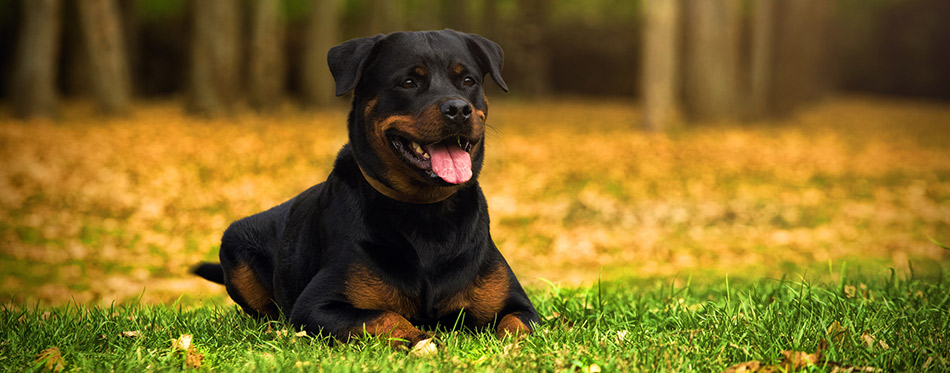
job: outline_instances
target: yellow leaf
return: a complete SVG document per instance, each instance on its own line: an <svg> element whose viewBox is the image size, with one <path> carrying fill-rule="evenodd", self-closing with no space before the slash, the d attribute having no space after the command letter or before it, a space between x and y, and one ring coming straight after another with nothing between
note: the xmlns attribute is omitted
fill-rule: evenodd
<svg viewBox="0 0 950 373"><path fill-rule="evenodd" d="M828 328L826 333L831 340L835 342L840 342L844 340L847 334L847 329L844 328L838 321L834 321Z"/></svg>
<svg viewBox="0 0 950 373"><path fill-rule="evenodd" d="M855 297L857 292L857 288L855 286L851 285L845 285L844 288L845 297L848 298L853 298Z"/></svg>
<svg viewBox="0 0 950 373"><path fill-rule="evenodd" d="M583 372L588 373L600 373L601 371L601 367L597 364L590 364L592 365L586 367L582 369Z"/></svg>

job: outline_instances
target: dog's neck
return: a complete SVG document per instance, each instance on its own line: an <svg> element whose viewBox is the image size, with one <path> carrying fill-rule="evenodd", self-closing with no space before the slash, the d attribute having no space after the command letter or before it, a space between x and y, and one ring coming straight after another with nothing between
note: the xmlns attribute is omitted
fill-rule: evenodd
<svg viewBox="0 0 950 373"><path fill-rule="evenodd" d="M416 204L431 204L443 201L455 193L459 189L456 187L430 187L425 190L418 193L406 193L392 188L386 185L366 172L363 167L358 165L360 172L369 185L378 192L391 199L402 202Z"/></svg>

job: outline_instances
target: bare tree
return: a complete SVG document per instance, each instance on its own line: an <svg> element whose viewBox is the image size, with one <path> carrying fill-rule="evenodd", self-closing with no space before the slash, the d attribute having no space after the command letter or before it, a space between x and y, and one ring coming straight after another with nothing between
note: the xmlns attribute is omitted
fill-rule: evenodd
<svg viewBox="0 0 950 373"><path fill-rule="evenodd" d="M827 79L823 79L827 72L827 51L829 39L829 28L832 6L823 0L783 0L776 3L780 13L775 26L775 44L780 47L775 50L775 57L773 85L771 92L770 103L774 112L779 115L788 113L803 103L815 99L828 88Z"/></svg>
<svg viewBox="0 0 950 373"><path fill-rule="evenodd" d="M687 2L685 14L686 20L685 37L684 102L687 114L694 120L709 120L724 119L732 117L736 108L738 65L738 7L735 0L692 0Z"/></svg>
<svg viewBox="0 0 950 373"><path fill-rule="evenodd" d="M14 114L19 117L51 117L55 114L57 97L55 89L55 78L60 26L60 0L34 0L21 2L21 20L12 80Z"/></svg>
<svg viewBox="0 0 950 373"><path fill-rule="evenodd" d="M759 118L767 115L771 112L770 101L774 64L774 37L775 1L768 1L752 2L751 48L750 55L749 84L747 106L749 115L753 118Z"/></svg>
<svg viewBox="0 0 950 373"><path fill-rule="evenodd" d="M94 94L102 110L108 113L121 113L127 109L131 91L130 74L122 27L120 23L120 14L118 4L113 0L77 0L79 23L90 64L90 76Z"/></svg>
<svg viewBox="0 0 950 373"><path fill-rule="evenodd" d="M548 51L544 41L545 30L548 20L550 2L546 0L517 0L521 22L516 25L515 36L519 45L518 50L520 64L524 70L520 72L522 79L522 90L531 95L543 95L550 92Z"/></svg>
<svg viewBox="0 0 950 373"><path fill-rule="evenodd" d="M334 83L327 64L327 51L339 41L340 13L338 0L315 0L310 2L309 18L304 31L304 41L301 70L303 101L306 106L324 106L333 102L335 95Z"/></svg>
<svg viewBox="0 0 950 373"><path fill-rule="evenodd" d="M642 83L643 127L650 131L662 131L668 127L676 110L675 99L675 89L677 85L678 49L678 24L680 0L645 0L644 5L645 14Z"/></svg>
<svg viewBox="0 0 950 373"><path fill-rule="evenodd" d="M441 8L442 20L442 24L446 27L471 33L475 23L472 16L473 13L471 0L442 0Z"/></svg>
<svg viewBox="0 0 950 373"><path fill-rule="evenodd" d="M213 115L228 111L239 96L240 85L239 81L241 70L241 29L240 2L236 0L192 0L193 12L191 54L189 112Z"/></svg>
<svg viewBox="0 0 950 373"><path fill-rule="evenodd" d="M404 26L402 2L390 0L367 0L365 4L365 14L367 14L365 35L368 36L380 33L390 33L396 31L400 31Z"/></svg>
<svg viewBox="0 0 950 373"><path fill-rule="evenodd" d="M252 0L251 5L251 34L248 49L248 91L250 104L257 109L265 109L273 107L280 101L286 70L283 51L285 32L285 25L280 6L281 2L277 0Z"/></svg>

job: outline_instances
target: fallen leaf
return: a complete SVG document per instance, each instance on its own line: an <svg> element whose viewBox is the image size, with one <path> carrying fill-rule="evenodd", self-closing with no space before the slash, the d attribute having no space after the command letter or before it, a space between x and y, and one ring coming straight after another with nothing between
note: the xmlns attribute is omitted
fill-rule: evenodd
<svg viewBox="0 0 950 373"><path fill-rule="evenodd" d="M183 334L178 338L172 340L172 349L186 351L191 347L192 338L194 338L189 334Z"/></svg>
<svg viewBox="0 0 950 373"><path fill-rule="evenodd" d="M431 337L420 341L415 344L410 351L410 354L417 357L423 357L432 355L438 352L438 347Z"/></svg>
<svg viewBox="0 0 950 373"><path fill-rule="evenodd" d="M295 337L303 337L307 336L307 332L304 330L301 331L296 333L295 332Z"/></svg>
<svg viewBox="0 0 950 373"><path fill-rule="evenodd" d="M722 373L737 373L758 372L760 367L762 367L761 363L757 360L749 361L733 365L725 369Z"/></svg>
<svg viewBox="0 0 950 373"><path fill-rule="evenodd" d="M855 297L857 293L857 289L855 286L851 285L848 285L844 286L844 293L846 298L853 298Z"/></svg>
<svg viewBox="0 0 950 373"><path fill-rule="evenodd" d="M869 330L865 330L860 337L861 341L865 343L869 348L874 346L875 340L868 332L869 332Z"/></svg>
<svg viewBox="0 0 950 373"><path fill-rule="evenodd" d="M844 328L838 321L834 321L828 328L826 333L831 340L835 342L840 342L844 340L847 334L847 329Z"/></svg>
<svg viewBox="0 0 950 373"><path fill-rule="evenodd" d="M198 369L201 365L204 358L204 354L198 353L194 347L190 347L186 352L185 362L187 367L193 369Z"/></svg>
<svg viewBox="0 0 950 373"><path fill-rule="evenodd" d="M65 369L65 362L58 347L54 346L43 351L39 354L35 356L34 364L42 364L47 371L60 372Z"/></svg>
<svg viewBox="0 0 950 373"><path fill-rule="evenodd" d="M137 330L133 331L124 331L120 333L120 336L125 337L129 337L134 338L139 337L141 336L141 332Z"/></svg>
<svg viewBox="0 0 950 373"><path fill-rule="evenodd" d="M819 363L821 359L821 352L820 350L815 353L811 354L801 351L794 351L786 350L780 352L784 357L780 365L784 370L798 370Z"/></svg>

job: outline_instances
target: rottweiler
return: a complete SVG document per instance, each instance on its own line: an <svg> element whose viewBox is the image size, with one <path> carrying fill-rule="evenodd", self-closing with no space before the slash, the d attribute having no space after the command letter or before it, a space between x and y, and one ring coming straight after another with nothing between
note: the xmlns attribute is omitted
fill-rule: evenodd
<svg viewBox="0 0 950 373"><path fill-rule="evenodd" d="M529 333L539 321L538 314L490 236L487 203L476 179L483 165L488 104L483 88L486 75L505 91L509 90L501 75L504 53L498 44L478 35L445 30L395 33L349 40L328 50L328 61L338 96L354 92L348 120L348 143L343 146L327 179L274 208L233 222L221 237L220 264L204 263L195 268L195 274L225 285L229 296L250 315L275 319L283 317L297 328L315 334L329 335L343 341L365 333L387 338L390 344L411 346L432 336L418 327L453 326L459 321L469 328L492 328L499 339L509 334Z"/></svg>

